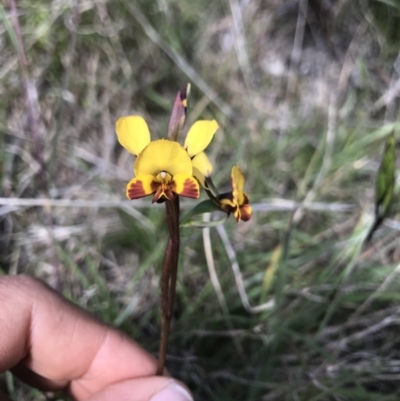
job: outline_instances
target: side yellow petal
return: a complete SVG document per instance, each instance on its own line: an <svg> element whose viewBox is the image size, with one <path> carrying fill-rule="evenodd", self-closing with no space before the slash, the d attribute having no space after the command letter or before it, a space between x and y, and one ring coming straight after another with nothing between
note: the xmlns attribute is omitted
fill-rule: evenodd
<svg viewBox="0 0 400 401"><path fill-rule="evenodd" d="M205 178L210 176L213 170L213 167L210 161L207 156L204 152L201 152L195 156L192 160L193 168L193 174L199 181L203 187L206 187L205 180Z"/></svg>
<svg viewBox="0 0 400 401"><path fill-rule="evenodd" d="M233 197L231 193L226 193L219 200L219 204L221 209L226 211L230 213L237 209L238 205L229 198Z"/></svg>
<svg viewBox="0 0 400 401"><path fill-rule="evenodd" d="M192 157L203 151L209 144L218 128L218 123L214 120L199 120L193 124L188 133L185 140L184 147L187 151L190 157Z"/></svg>
<svg viewBox="0 0 400 401"><path fill-rule="evenodd" d="M132 199L136 199L144 197L149 195L155 192L158 186L154 179L153 175L139 175L131 180L127 185L126 192L127 197L132 200Z"/></svg>
<svg viewBox="0 0 400 401"><path fill-rule="evenodd" d="M137 156L150 142L150 133L147 124L143 118L139 116L128 116L119 118L116 124L116 131L119 143L126 149L131 153Z"/></svg>
<svg viewBox="0 0 400 401"><path fill-rule="evenodd" d="M238 204L241 205L243 204L245 200L245 196L243 191L244 187L244 177L241 171L237 165L234 165L231 171L232 185L232 186L234 197L235 198L236 198Z"/></svg>
<svg viewBox="0 0 400 401"><path fill-rule="evenodd" d="M187 197L196 199L199 197L200 193L199 183L197 181L194 177L183 174L178 174L173 177L173 191L179 195Z"/></svg>
<svg viewBox="0 0 400 401"><path fill-rule="evenodd" d="M223 210L228 213L228 214L233 213L237 221L241 220L240 219L240 212L239 207L236 202L233 198L233 194L231 193L228 193L220 195L219 202L219 206L221 210Z"/></svg>
<svg viewBox="0 0 400 401"><path fill-rule="evenodd" d="M160 172L164 171L173 176L177 174L184 174L188 176L192 176L193 169L191 160L189 156L182 146L177 142L164 139L153 141L138 155L134 165L134 172L136 176L150 174L148 175L157 176Z"/></svg>

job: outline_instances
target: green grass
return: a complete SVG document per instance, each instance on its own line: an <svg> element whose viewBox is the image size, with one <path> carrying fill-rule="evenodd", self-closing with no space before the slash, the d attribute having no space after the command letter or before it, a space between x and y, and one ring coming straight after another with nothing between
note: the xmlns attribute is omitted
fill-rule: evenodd
<svg viewBox="0 0 400 401"><path fill-rule="evenodd" d="M302 18L293 2L239 2L243 8L232 14L236 2L177 1L141 2L120 1L18 2L21 35L29 69L28 79L39 94L28 110L14 31L6 8L0 21L0 197L88 200L98 201L98 207L19 207L14 210L0 209L0 266L2 273L29 273L48 282L73 301L137 339L150 352L157 354L160 329L159 275L167 233L164 210L151 205L149 200L133 202L127 207L100 207L103 201L123 200L127 181L131 178L133 159L117 144L113 126L120 115L143 114L155 139L166 135L169 113L178 90L192 82L188 125L200 118L216 118L221 128L207 151L214 165L213 181L222 189L228 189L231 165L238 162L246 177L246 189L255 208L251 222L238 224L232 218L224 224L229 244L215 227L210 232L215 269L228 310L221 307L207 268L201 229L183 229L176 304L167 360L169 372L189 385L198 400L398 400L398 322L400 241L396 230L382 225L368 246L362 243L371 223L375 181L385 139L394 127L399 136L398 99L381 97L400 79L394 67L400 43L396 28L400 19L396 3L389 1L341 1L326 11L310 1L298 63L293 57L297 21ZM43 400L45 396L24 386L7 374L2 377L1 388L8 388L17 399ZM252 314L243 306L228 250L232 249L252 308L267 302L271 308ZM295 214L285 207L287 201L304 203L305 209ZM281 264L271 264L271 257L278 246L285 252ZM36 119L36 132L27 129L26 118ZM398 193L390 219L396 220ZM351 205L345 210L332 210L329 206ZM185 201L184 207L193 207L197 202ZM268 288L263 285L266 273L270 279ZM234 20L244 26L235 32ZM46 169L37 161L39 151Z"/></svg>

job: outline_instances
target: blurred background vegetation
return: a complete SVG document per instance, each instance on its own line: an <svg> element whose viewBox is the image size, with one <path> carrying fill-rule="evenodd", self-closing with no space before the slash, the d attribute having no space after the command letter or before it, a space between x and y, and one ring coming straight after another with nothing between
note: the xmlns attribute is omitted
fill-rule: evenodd
<svg viewBox="0 0 400 401"><path fill-rule="evenodd" d="M0 268L2 274L28 273L44 280L74 302L137 339L150 353L157 354L160 329L159 272L166 239L165 212L148 200L125 201L125 185L132 176L133 158L115 141L114 122L122 115L141 114L149 124L153 137L166 135L169 114L177 91L192 82L188 125L200 118L215 118L221 126L208 152L214 164L214 182L222 189L228 189L230 168L237 161L247 178L246 185L254 210L251 222L238 224L232 218L223 226L205 230L184 228L173 325L166 364L171 374L185 382L199 400L395 400L400 398L400 307L400 251L397 195L390 215L368 244L363 243L373 220L374 184L383 149L383 142L393 128L399 131L400 56L400 3L396 0L221 0L213 2L202 0L84 0L18 1L13 11L13 0L0 2ZM4 374L0 385L17 400L60 399L60 395L40 394ZM193 207L196 202L184 200L183 208Z"/></svg>

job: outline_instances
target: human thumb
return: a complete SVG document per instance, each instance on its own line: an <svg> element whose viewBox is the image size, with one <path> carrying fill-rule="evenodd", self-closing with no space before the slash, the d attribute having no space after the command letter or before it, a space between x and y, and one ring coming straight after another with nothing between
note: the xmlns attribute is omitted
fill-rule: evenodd
<svg viewBox="0 0 400 401"><path fill-rule="evenodd" d="M193 398L187 388L181 383L171 378L158 376L156 377L146 377L128 380L111 385L85 400L86 401L113 401L117 400L136 401L193 401Z"/></svg>
<svg viewBox="0 0 400 401"><path fill-rule="evenodd" d="M186 388L176 381L171 381L165 385L160 391L153 395L150 401L194 401L191 395Z"/></svg>

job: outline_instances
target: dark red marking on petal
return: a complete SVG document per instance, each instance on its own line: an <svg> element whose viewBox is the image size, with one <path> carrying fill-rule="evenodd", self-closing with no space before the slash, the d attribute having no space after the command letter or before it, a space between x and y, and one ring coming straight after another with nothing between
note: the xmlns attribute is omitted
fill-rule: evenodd
<svg viewBox="0 0 400 401"><path fill-rule="evenodd" d="M161 184L159 184L157 189L155 193L154 194L152 201L152 203L157 202L158 202L163 194L164 193L163 188Z"/></svg>
<svg viewBox="0 0 400 401"><path fill-rule="evenodd" d="M137 180L136 182L131 184L129 188L127 190L127 195L130 200L135 199L141 198L150 195L144 191L143 183L141 180Z"/></svg>
<svg viewBox="0 0 400 401"><path fill-rule="evenodd" d="M199 189L198 185L196 185L197 182L193 180L189 179L186 179L184 183L184 186L182 191L179 195L191 198L197 199L199 196Z"/></svg>
<svg viewBox="0 0 400 401"><path fill-rule="evenodd" d="M152 203L156 202L159 203L167 199L171 201L175 198L175 195L172 190L168 186L164 186L161 184L160 183L159 187L155 193L153 197Z"/></svg>
<svg viewBox="0 0 400 401"><path fill-rule="evenodd" d="M164 191L164 195L168 200L172 201L173 199L174 201L175 195L171 189L167 189Z"/></svg>

